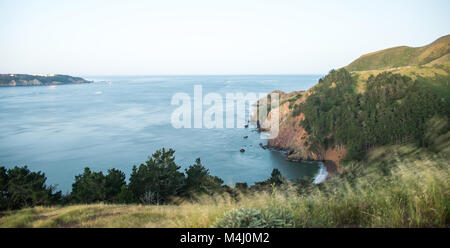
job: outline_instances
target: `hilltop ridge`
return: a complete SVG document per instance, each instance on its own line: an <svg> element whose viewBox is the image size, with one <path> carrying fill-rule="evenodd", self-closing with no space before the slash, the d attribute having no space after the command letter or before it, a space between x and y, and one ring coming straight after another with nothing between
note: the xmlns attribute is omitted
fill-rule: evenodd
<svg viewBox="0 0 450 248"><path fill-rule="evenodd" d="M409 66L420 66L428 64L443 63L449 62L450 44L450 35L447 35L440 38L428 45L421 47L417 47L399 46L363 55L345 67L344 68L349 71L381 70Z"/></svg>

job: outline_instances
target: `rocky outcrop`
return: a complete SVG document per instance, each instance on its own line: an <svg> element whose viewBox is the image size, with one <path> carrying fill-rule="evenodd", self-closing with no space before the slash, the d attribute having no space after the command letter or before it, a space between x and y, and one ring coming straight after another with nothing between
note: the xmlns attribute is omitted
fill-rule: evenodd
<svg viewBox="0 0 450 248"><path fill-rule="evenodd" d="M279 116L279 129L277 137L269 140L267 147L275 149L283 150L287 152L287 159L294 161L324 161L327 168L330 172L341 172L342 170L339 162L346 156L346 149L342 146L325 149L315 147L315 149L311 149L308 134L304 128L300 124L305 117L303 113L296 113L294 106L300 104L307 99L310 94L309 91L298 91L287 94L283 92L277 91L275 92L280 94ZM268 122L271 120L273 111L270 111L267 117L263 122ZM255 111L252 116L251 120L254 121L258 119Z"/></svg>

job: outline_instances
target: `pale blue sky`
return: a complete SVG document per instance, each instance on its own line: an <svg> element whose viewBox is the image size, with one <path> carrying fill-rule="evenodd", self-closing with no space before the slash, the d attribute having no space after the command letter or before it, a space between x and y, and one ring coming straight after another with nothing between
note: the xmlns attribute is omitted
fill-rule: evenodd
<svg viewBox="0 0 450 248"><path fill-rule="evenodd" d="M450 33L450 0L407 0L383 1L379 0L313 1L275 0L271 1L259 0L165 0L155 1L33 0L0 0L0 73L53 73L77 75L186 74L280 74L327 73L330 69L344 66L364 53L399 45L420 46L427 44L442 36Z"/></svg>

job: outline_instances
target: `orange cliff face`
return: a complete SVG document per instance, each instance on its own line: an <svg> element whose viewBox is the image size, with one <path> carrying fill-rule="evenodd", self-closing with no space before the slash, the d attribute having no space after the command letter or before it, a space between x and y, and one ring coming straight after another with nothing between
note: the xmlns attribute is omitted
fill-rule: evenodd
<svg viewBox="0 0 450 248"><path fill-rule="evenodd" d="M306 117L302 112L297 115L294 115L294 106L300 104L305 101L310 94L309 90L301 92L298 91L287 94L279 91L274 92L280 94L280 101L279 112L280 116L279 121L279 131L277 137L268 141L268 147L276 149L284 150L288 152L288 159L294 161L325 161L325 164L330 172L342 172L342 167L339 162L346 156L346 149L342 146L325 149L317 149L318 151L314 152L310 151L308 133L301 127L300 122ZM273 111L270 111L266 120L266 122L271 120ZM256 121L256 113L253 113L252 117L252 121Z"/></svg>

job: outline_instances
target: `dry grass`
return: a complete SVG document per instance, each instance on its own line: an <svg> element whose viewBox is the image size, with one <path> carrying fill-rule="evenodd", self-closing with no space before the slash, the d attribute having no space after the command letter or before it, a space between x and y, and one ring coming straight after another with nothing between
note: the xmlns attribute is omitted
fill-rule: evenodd
<svg viewBox="0 0 450 248"><path fill-rule="evenodd" d="M366 84L370 76L376 76L381 73L388 71L392 73L410 77L414 80L419 80L423 84L431 89L435 93L442 98L446 99L448 102L450 99L450 87L449 83L450 79L450 61L442 64L432 64L421 66L410 66L394 68L391 68L387 70L373 70L352 72L357 81L356 93L364 93L366 89Z"/></svg>
<svg viewBox="0 0 450 248"><path fill-rule="evenodd" d="M379 70L388 70L389 68L393 68L409 66L417 66L424 65L435 62L436 63L440 63L448 61L448 57L444 58L448 53L450 49L450 35L447 35L426 46L416 48L403 46L391 48L367 54L362 56L344 68L350 71Z"/></svg>
<svg viewBox="0 0 450 248"><path fill-rule="evenodd" d="M358 71L353 73L359 75L358 80L360 82L365 83L371 75L376 76L381 73L388 71L393 73L402 75L410 77L414 80L419 77L428 78L432 78L438 76L447 76L449 75L448 71L450 71L450 63L447 63L440 66L409 66L403 67L393 68L386 70L378 70Z"/></svg>
<svg viewBox="0 0 450 248"><path fill-rule="evenodd" d="M215 220L225 212L232 209L244 207L261 208L265 206L266 200L270 198L266 192L247 196L240 201L231 200L227 195L218 197L205 197L194 203L183 203L179 205L166 205L154 206L132 205L112 205L104 204L78 205L59 207L38 207L6 212L0 220L0 227L65 227L69 228L74 227L121 227L125 228L130 227L188 227L199 228L211 226Z"/></svg>

